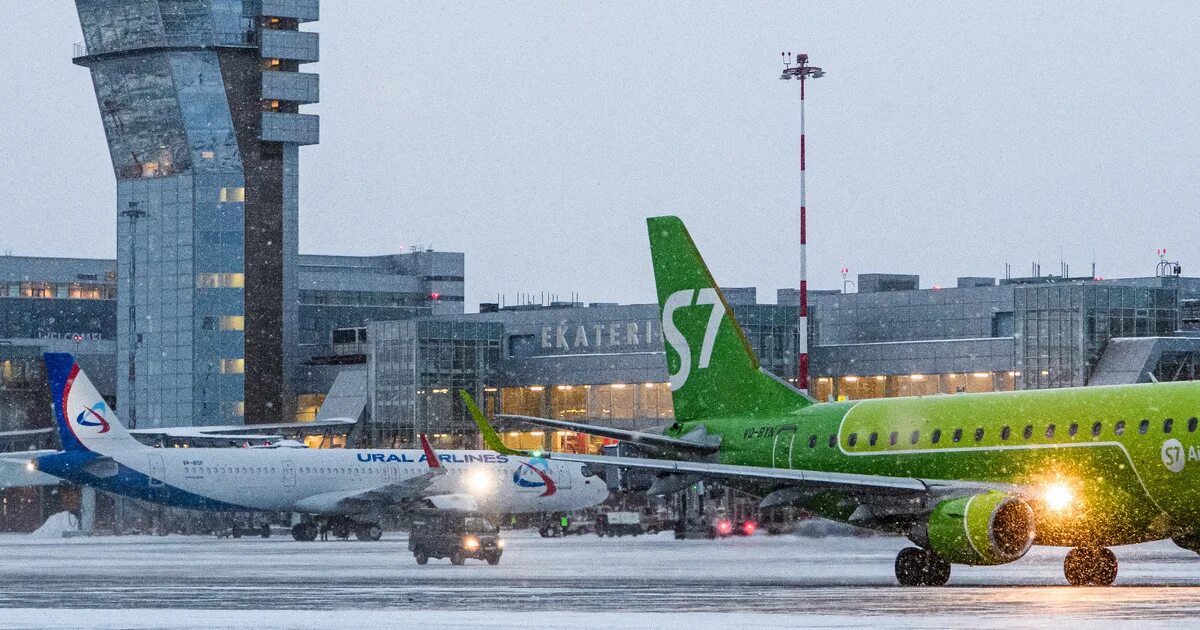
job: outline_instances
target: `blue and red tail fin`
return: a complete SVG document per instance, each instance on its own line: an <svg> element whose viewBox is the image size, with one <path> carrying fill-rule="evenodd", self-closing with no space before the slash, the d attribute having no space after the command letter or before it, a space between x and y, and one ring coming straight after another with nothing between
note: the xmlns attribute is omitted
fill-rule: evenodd
<svg viewBox="0 0 1200 630"><path fill-rule="evenodd" d="M45 360L57 427L65 451L89 451L105 455L117 450L125 450L142 446L126 430L115 413L104 400L70 353L44 353Z"/></svg>

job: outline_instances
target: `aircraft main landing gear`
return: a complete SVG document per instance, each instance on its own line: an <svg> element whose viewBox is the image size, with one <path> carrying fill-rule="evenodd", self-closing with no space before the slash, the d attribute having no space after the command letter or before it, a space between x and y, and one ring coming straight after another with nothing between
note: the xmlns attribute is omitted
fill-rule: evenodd
<svg viewBox="0 0 1200 630"><path fill-rule="evenodd" d="M897 579L901 586L944 586L948 581L951 570L951 565L932 551L915 547L909 547L900 551L895 561L895 571Z"/></svg>
<svg viewBox="0 0 1200 630"><path fill-rule="evenodd" d="M1118 571L1118 563L1114 553L1110 549L1102 547L1078 547L1070 550L1064 561L1064 573L1067 580L1072 586L1109 586L1115 581Z"/></svg>
<svg viewBox="0 0 1200 630"><path fill-rule="evenodd" d="M295 540L305 542L310 542L315 540L318 534L318 524L310 521L296 524L292 528L292 535Z"/></svg>
<svg viewBox="0 0 1200 630"><path fill-rule="evenodd" d="M382 529L380 525L375 523L367 523L363 524L358 524L355 528L355 536L358 540L367 541L377 541L381 539L382 535Z"/></svg>

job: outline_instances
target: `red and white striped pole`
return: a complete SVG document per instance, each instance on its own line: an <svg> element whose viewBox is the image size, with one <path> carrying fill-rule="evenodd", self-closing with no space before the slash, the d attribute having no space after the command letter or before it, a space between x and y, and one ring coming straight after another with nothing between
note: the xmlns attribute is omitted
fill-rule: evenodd
<svg viewBox="0 0 1200 630"><path fill-rule="evenodd" d="M821 78L825 73L820 67L807 66L808 58L807 54L796 54L794 62L791 53L780 53L784 56L785 68L780 79L797 78L800 82L800 270L801 271L799 298L799 335L797 388L808 392L809 386L808 325L807 264L806 248L807 244L806 169L805 112L805 83L807 78Z"/></svg>

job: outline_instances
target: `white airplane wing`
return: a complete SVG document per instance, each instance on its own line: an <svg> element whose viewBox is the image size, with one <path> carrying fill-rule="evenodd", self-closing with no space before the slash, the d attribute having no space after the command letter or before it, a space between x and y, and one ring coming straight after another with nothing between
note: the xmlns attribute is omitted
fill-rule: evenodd
<svg viewBox="0 0 1200 630"><path fill-rule="evenodd" d="M461 502L456 495L447 495L443 492L431 492L430 488L435 480L446 473L440 458L430 445L423 433L420 438L429 470L420 475L366 489L358 489L315 495L297 502L297 506L323 512L333 507L342 512L355 513L375 511L387 511L409 507L415 502L429 500L437 509L468 509L456 506ZM440 506L438 500L444 497L455 497L452 502L441 501L446 507Z"/></svg>

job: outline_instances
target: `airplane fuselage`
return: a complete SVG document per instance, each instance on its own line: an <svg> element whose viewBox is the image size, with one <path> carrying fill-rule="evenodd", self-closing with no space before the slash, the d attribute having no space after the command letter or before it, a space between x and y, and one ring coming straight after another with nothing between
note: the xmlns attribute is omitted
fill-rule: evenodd
<svg viewBox="0 0 1200 630"><path fill-rule="evenodd" d="M1164 538L1200 526L1200 383L1157 384L881 399L813 404L786 413L680 423L674 434L683 435L700 425L722 437L721 463L930 479L960 480L1039 487L1059 484L1069 488L1076 499L1068 509L1056 511L1036 504L1038 545L1127 544ZM855 505L832 491L807 498L803 506L829 518L847 521Z"/></svg>
<svg viewBox="0 0 1200 630"><path fill-rule="evenodd" d="M422 450L261 448L137 448L113 453L111 459L84 452L66 452L37 458L38 470L66 479L119 494L175 507L227 511L289 511L320 514L355 512L346 502L373 490L382 493L430 472ZM471 497L483 512L514 513L573 510L596 505L608 495L604 480L583 474L583 466L532 458L502 456L489 451L449 451L438 454L445 473L433 477L422 493L427 496ZM396 496L396 503L417 497ZM365 509L369 501L359 499Z"/></svg>

